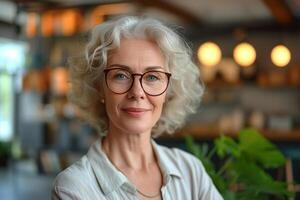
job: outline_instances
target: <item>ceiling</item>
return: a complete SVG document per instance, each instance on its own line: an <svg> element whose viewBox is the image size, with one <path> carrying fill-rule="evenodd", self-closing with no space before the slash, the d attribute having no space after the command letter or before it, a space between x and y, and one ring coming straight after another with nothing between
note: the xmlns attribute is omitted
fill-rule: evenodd
<svg viewBox="0 0 300 200"><path fill-rule="evenodd" d="M136 7L135 11L150 16L174 23L178 23L193 27L200 27L219 31L234 27L250 27L257 28L276 27L279 29L285 28L286 29L300 30L300 0L213 0L130 0L132 1L116 0L42 0L38 1L32 0L2 0L0 3L0 24L4 24L8 25L25 23L26 19L26 13L30 11L42 12L48 9L57 9L81 6L83 8L88 8L96 5L116 3L129 3Z"/></svg>

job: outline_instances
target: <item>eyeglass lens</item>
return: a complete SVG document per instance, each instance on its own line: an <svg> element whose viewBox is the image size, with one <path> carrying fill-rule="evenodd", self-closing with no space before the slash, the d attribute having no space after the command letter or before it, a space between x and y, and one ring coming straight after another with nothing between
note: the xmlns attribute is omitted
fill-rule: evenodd
<svg viewBox="0 0 300 200"><path fill-rule="evenodd" d="M116 93L120 94L125 93L130 90L133 85L134 77L135 76L140 76L140 82L142 87L145 92L146 93L150 95L159 95L163 93L167 88L168 87L169 77L167 73L159 71L150 71L146 72L143 74L133 74L126 70L117 68L118 69L111 69L107 71L106 76L106 82L109 89Z"/></svg>

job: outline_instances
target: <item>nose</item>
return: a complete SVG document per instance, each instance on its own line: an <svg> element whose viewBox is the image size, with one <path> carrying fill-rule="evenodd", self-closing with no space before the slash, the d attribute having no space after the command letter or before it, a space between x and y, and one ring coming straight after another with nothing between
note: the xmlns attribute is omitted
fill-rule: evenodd
<svg viewBox="0 0 300 200"><path fill-rule="evenodd" d="M131 88L128 92L128 94L127 92L128 98L132 98L136 99L143 98L141 99L145 98L145 93L142 87L141 82L141 76L134 76L133 79L132 87Z"/></svg>

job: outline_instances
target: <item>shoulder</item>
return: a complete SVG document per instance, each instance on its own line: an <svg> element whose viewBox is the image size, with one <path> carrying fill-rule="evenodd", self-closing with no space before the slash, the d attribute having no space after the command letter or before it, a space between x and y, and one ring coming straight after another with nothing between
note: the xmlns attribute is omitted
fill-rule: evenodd
<svg viewBox="0 0 300 200"><path fill-rule="evenodd" d="M161 158L165 160L163 161L169 168L171 167L180 173L181 177L185 180L185 186L189 185L193 191L199 194L197 195L200 199L223 199L214 185L211 179L207 173L202 163L198 158L191 154L185 151L181 150L177 148L169 148L158 145Z"/></svg>
<svg viewBox="0 0 300 200"><path fill-rule="evenodd" d="M86 156L83 156L80 160L75 163L58 174L54 181L52 191L52 196L56 195L61 197L63 195L70 197L70 196L74 197L78 197L77 198L73 198L71 199L75 199L79 198L81 192L80 191L85 189L83 188L87 187L87 185L91 183L92 171L90 164Z"/></svg>
<svg viewBox="0 0 300 200"><path fill-rule="evenodd" d="M184 166L184 167L191 168L203 168L203 166L200 160L193 155L183 150L176 148L170 148L159 145L158 144L159 151L169 158L168 161L172 163L169 164L173 164L181 168Z"/></svg>
<svg viewBox="0 0 300 200"><path fill-rule="evenodd" d="M67 186L75 181L77 182L78 181L80 182L82 178L80 178L89 174L90 166L90 164L86 156L83 156L82 158L75 163L70 166L58 174L56 178L55 177L54 185L61 186Z"/></svg>
<svg viewBox="0 0 300 200"><path fill-rule="evenodd" d="M181 176L190 181L194 180L197 181L201 180L203 178L207 177L207 174L204 167L202 163L198 158L191 154L183 150L176 148L170 148L158 145L159 155L161 159L161 160L167 168L172 169L179 172Z"/></svg>

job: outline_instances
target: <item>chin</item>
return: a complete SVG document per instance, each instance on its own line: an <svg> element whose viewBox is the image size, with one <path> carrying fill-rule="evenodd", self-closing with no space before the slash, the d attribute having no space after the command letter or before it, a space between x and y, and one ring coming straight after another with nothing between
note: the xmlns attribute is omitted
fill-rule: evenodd
<svg viewBox="0 0 300 200"><path fill-rule="evenodd" d="M124 126L121 128L125 131L123 132L126 132L130 134L140 134L147 133L147 132L151 133L152 129L152 127L150 126L144 126L140 124L138 125L139 124L134 124L128 125L128 124Z"/></svg>
<svg viewBox="0 0 300 200"><path fill-rule="evenodd" d="M147 133L151 134L153 126L154 127L157 121L152 118L146 117L139 118L123 117L123 116L118 119L114 121L110 121L110 123L113 127L111 128L114 130L119 131L123 133L130 134L134 134L132 135L139 134Z"/></svg>
<svg viewBox="0 0 300 200"><path fill-rule="evenodd" d="M127 117L127 119L119 121L119 123L115 123L118 129L125 133L132 134L136 134L151 133L153 126L154 126L152 121L146 120L136 120L128 119Z"/></svg>

